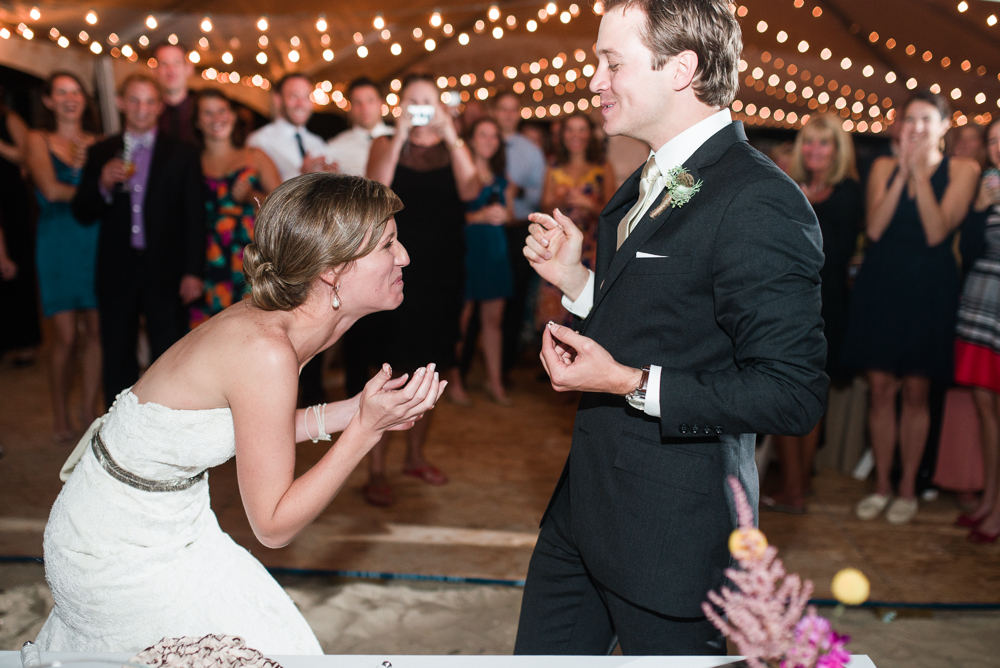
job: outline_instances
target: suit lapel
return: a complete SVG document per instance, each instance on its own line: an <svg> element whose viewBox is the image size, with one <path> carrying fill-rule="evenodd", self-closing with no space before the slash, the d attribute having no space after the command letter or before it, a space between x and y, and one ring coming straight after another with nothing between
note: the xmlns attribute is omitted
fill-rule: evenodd
<svg viewBox="0 0 1000 668"><path fill-rule="evenodd" d="M598 244L598 266L595 272L595 294L591 314L596 310L629 262L635 260L636 252L668 221L675 208L669 205L656 216L652 217L662 203L667 191L663 190L648 209L643 218L616 252L617 227L623 217L638 198L638 183L642 170L641 166L619 189L602 212ZM734 143L747 140L741 122L733 122L708 139L683 165L697 182L699 169L714 164ZM592 318L588 317L584 320L581 332L585 332ZM687 206L697 206L697 194ZM619 212L625 203L630 206Z"/></svg>

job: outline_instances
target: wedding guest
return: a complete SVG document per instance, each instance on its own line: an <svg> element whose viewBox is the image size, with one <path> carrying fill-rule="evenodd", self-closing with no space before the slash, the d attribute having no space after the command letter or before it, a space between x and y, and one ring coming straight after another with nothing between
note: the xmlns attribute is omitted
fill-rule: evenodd
<svg viewBox="0 0 1000 668"><path fill-rule="evenodd" d="M462 139L457 134L450 115L440 103L439 92L431 76L421 74L408 76L400 92L402 112L393 137L382 136L373 142L367 172L369 177L391 187L405 206L397 215L398 239L407 249L413 264L405 271L406 297L401 308L366 318L363 323L397 374L410 371L433 361L449 381L452 400L461 403L470 402L458 378L456 347L459 337L459 322L464 300L465 212L463 202L475 199L482 187L475 164ZM434 485L446 484L448 478L422 454L431 422L428 416L407 433L408 445L404 473ZM395 500L385 472L386 438L371 450L369 462L370 479L364 490L365 500L374 505L390 505ZM416 125L409 109L414 106L433 106L434 114L425 124Z"/></svg>
<svg viewBox="0 0 1000 668"><path fill-rule="evenodd" d="M49 379L53 416L53 439L67 444L74 436L68 403L74 373L75 351L79 343L82 362L82 401L79 412L79 426L85 430L97 416L101 383L101 349L95 278L99 226L82 224L75 218L70 204L77 191L88 149L97 139L92 132L89 102L80 80L68 71L51 74L43 88L41 100L47 112L44 129L29 133L27 149L27 169L35 185L39 212L37 223L36 261L43 314L50 319L53 332Z"/></svg>
<svg viewBox="0 0 1000 668"><path fill-rule="evenodd" d="M31 194L22 177L27 145L28 127L18 114L0 102L0 218L4 227L7 256L19 269L12 277L0 283L0 301L3 305L4 317L0 326L0 354L10 352L13 363L18 366L34 364L36 357L36 350L41 341L41 335L35 264L35 240L31 217ZM4 91L0 87L0 100Z"/></svg>
<svg viewBox="0 0 1000 668"><path fill-rule="evenodd" d="M505 152L502 146L502 136L498 122L489 117L482 117L471 125L466 137L480 180L484 184L476 199L466 203L465 306L462 315L463 331L467 328L475 307L478 302L480 333L487 378L485 392L493 402L506 406L513 404L506 394L502 380L501 363L503 344L502 322L505 302L512 294L513 284L504 227L513 220L516 186L507 180ZM464 345L475 348L475 338L465 339Z"/></svg>
<svg viewBox="0 0 1000 668"><path fill-rule="evenodd" d="M846 326L849 290L848 281L848 267L864 217L864 199L858 179L853 142L849 133L843 129L841 119L832 115L815 115L798 133L784 169L798 184L808 199L819 221L823 240L824 264L820 272L824 333L827 343L826 373L834 383L850 383L851 374L843 370L839 363ZM805 498L811 487L813 461L822 426L822 420L805 436L774 435L781 464L782 484L781 492L761 497L761 505L776 510L795 513L806 512Z"/></svg>
<svg viewBox="0 0 1000 668"><path fill-rule="evenodd" d="M946 147L945 153L949 157L963 157L973 159L982 167L986 167L988 163L988 158L985 135L982 127L977 124L970 123L963 126L953 128L945 135Z"/></svg>
<svg viewBox="0 0 1000 668"><path fill-rule="evenodd" d="M392 134L394 130L383 121L382 112L383 100L378 84L365 76L351 82L347 90L347 97L350 103L349 118L351 122L351 128L340 133L328 142L328 154L340 173L363 176L366 170L372 141L378 137Z"/></svg>
<svg viewBox="0 0 1000 668"><path fill-rule="evenodd" d="M273 87L272 102L275 112L275 120L248 135L247 146L261 150L268 156L277 168L282 181L307 173L318 172L336 172L336 167L329 158L327 145L322 138L306 129L306 125L313 112L313 105L310 95L313 89L311 81L305 74L293 72L282 77ZM301 386L300 405L322 404L327 398L323 383L323 361L321 356L309 362L300 375Z"/></svg>
<svg viewBox="0 0 1000 668"><path fill-rule="evenodd" d="M153 71L163 90L163 108L158 123L159 132L163 134L193 145L197 142L194 130L196 109L194 97L189 90L188 81L194 74L194 65L187 57L188 50L182 45L163 42L155 47L153 53L157 65Z"/></svg>
<svg viewBox="0 0 1000 668"><path fill-rule="evenodd" d="M256 211L266 196L281 183L277 169L264 152L258 149L245 147L231 100L216 89L207 89L198 94L196 104L196 136L201 147L201 163L206 193L207 257L204 298L191 305L190 312L190 325L193 329L232 304L241 300L249 288L243 270L244 249L253 239Z"/></svg>
<svg viewBox="0 0 1000 668"><path fill-rule="evenodd" d="M309 96L314 89L309 78L301 73L290 73L273 85L272 101L275 113L275 120L251 133L247 139L247 145L264 151L276 166L283 181L305 173L337 171L329 159L327 146L322 138L306 129L306 125L313 112L313 103Z"/></svg>
<svg viewBox="0 0 1000 668"><path fill-rule="evenodd" d="M985 234L986 246L984 255L975 262L968 274L963 290L958 313L957 341L955 348L955 379L959 384L972 387L980 425L984 472L984 488L980 503L972 512L959 516L958 525L971 528L968 540L978 543L994 543L1000 535L1000 168L1000 118L990 124L986 132L989 166L983 173L974 209L986 214Z"/></svg>
<svg viewBox="0 0 1000 668"><path fill-rule="evenodd" d="M225 310L167 350L134 387L121 395L70 463L74 467L51 511L44 535L45 574L56 604L36 637L42 651L136 652L162 638L230 633L266 655L322 654L322 648L295 604L255 558L223 532L211 507L206 471L235 457L240 497L255 538L270 549L288 545L325 510L368 450L390 429L406 429L433 407L445 385L431 366L418 369L408 384L384 366L358 397L296 411L297 376L302 364L334 343L359 317L398 306L404 296L400 270L408 263L407 251L395 240L393 216L402 206L389 189L359 177L312 173L283 184L261 207L255 242L246 249L246 273L253 288L251 299ZM296 442L327 442L325 453L307 468L297 465Z"/></svg>
<svg viewBox="0 0 1000 668"><path fill-rule="evenodd" d="M495 115L502 132L506 166L506 177L514 187L513 219L504 229L507 245L512 284L511 294L504 307L502 332L503 338L503 371L508 374L520 356L528 302L533 299L532 288L537 282L533 271L520 250L528 233L529 215L539 210L546 169L545 156L541 149L518 130L522 121L520 97L512 93L503 93L495 100Z"/></svg>
<svg viewBox="0 0 1000 668"><path fill-rule="evenodd" d="M560 138L555 145L555 164L547 173L541 204L541 211L550 213L557 208L574 222L583 235L582 263L588 269L595 269L598 220L600 213L615 191L615 178L611 168L605 161L602 148L595 135L593 121L583 112L576 112L562 119ZM567 325L571 324L572 316L562 305L562 291L546 281L541 281L536 312L536 328L540 330L550 321Z"/></svg>
<svg viewBox="0 0 1000 668"><path fill-rule="evenodd" d="M124 117L124 132L91 146L72 205L73 216L83 224L100 223L96 277L96 286L103 357L104 402L109 405L121 391L133 385L140 375L136 351L140 317L144 315L153 362L187 331L186 307L202 296L205 261L205 206L198 148L157 132L157 124L162 105L161 89L156 79L138 73L127 76L120 86L117 104Z"/></svg>
<svg viewBox="0 0 1000 668"><path fill-rule="evenodd" d="M930 421L929 394L931 379L952 380L954 335L960 280L952 246L955 230L965 217L974 196L980 173L978 164L967 158L948 158L942 154L942 141L952 121L947 100L928 91L917 91L904 107L896 124L901 124L898 156L880 157L873 165L868 185L866 231L871 242L853 288L842 361L845 367L867 372L870 389L869 431L875 458L877 481L875 492L858 502L856 513L861 520L872 520L885 510L889 524L907 524L918 512L915 483L927 439ZM891 475L897 439L903 468L896 499L892 499ZM897 422L897 395L901 395L901 411Z"/></svg>

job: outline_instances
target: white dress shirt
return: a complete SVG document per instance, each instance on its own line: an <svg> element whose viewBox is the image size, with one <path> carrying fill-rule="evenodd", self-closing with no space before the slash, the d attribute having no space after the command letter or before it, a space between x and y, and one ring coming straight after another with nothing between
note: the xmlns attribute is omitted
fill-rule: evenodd
<svg viewBox="0 0 1000 668"><path fill-rule="evenodd" d="M656 152L651 152L662 175L672 168L681 165L703 144L718 132L732 123L731 112L727 109L723 109L685 130L669 141ZM590 270L588 281L584 289L574 302L563 296L562 303L565 308L578 317L585 318L592 308L595 294L595 273ZM661 417L659 396L661 367L651 364L643 412L654 417ZM655 183L647 203L639 215L640 220L659 195L665 186L664 176L660 176Z"/></svg>
<svg viewBox="0 0 1000 668"><path fill-rule="evenodd" d="M283 182L301 174L303 159L296 136L297 133L301 138L304 149L309 155L328 157L327 145L321 137L309 131L304 126L296 127L281 116L250 134L247 140L247 145L264 151L276 166Z"/></svg>
<svg viewBox="0 0 1000 668"><path fill-rule="evenodd" d="M331 161L336 162L340 173L358 176L365 176L370 149L373 140L377 137L394 134L394 129L383 122L380 122L369 131L360 126L353 127L338 134L328 142L328 154Z"/></svg>

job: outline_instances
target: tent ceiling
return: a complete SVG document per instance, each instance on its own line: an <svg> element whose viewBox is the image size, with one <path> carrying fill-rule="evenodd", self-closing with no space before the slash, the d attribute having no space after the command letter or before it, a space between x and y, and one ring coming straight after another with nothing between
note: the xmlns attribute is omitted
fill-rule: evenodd
<svg viewBox="0 0 1000 668"><path fill-rule="evenodd" d="M591 94L567 83L566 70L596 63L591 50L600 20L585 1L578 0L578 14L563 24L558 15L539 21L542 0L497 2L501 17L495 22L488 20L489 3L430 0L380 0L368 4L343 0L144 0L95 0L86 4L41 0L37 4L15 3L0 6L0 22L13 33L21 22L35 33L34 41L48 41L52 27L72 42L65 53L94 58L87 49L96 40L106 55L113 47L132 46L141 65L151 54L138 41L144 34L152 45L174 34L200 57L198 71L238 72L244 80L256 74L272 81L289 71L304 71L316 80L342 84L361 74L386 83L414 68L460 79L464 73L476 76L473 85L452 87L474 96L481 86L491 93L520 84L527 86L523 98L533 109L591 98ZM958 122L985 120L1000 112L1000 25L989 16L1000 15L1000 4L986 0L966 0L969 8L960 12L959 0L743 0L736 4L744 33L746 70L742 72L738 111L753 110L752 121L787 126L790 112L797 118L828 105L868 130L876 121L884 128L887 110L906 98L910 78L920 87L936 84L963 116ZM454 29L450 36L428 22L435 10ZM542 78L540 101L531 101L532 79ZM548 63L538 74L521 71L543 59ZM377 15L384 18L388 39L372 24ZM84 17L91 8L99 15L97 25L89 25ZM569 62L556 69L552 60L562 53ZM199 25L207 15L213 30L204 33ZM269 21L266 32L256 28L261 15ZM145 24L147 15L156 18L157 28L150 30ZM496 40L491 33L494 27L503 26L504 36ZM557 14L570 9L569 1L559 0ZM525 29L529 19L539 23L535 33ZM33 5L41 11L38 21L29 17ZM458 34L468 33L469 45L460 45ZM506 67L515 67L515 79L503 75ZM429 37L437 44L432 52L424 47ZM581 49L586 60L578 63L573 53ZM367 58L358 57L359 45L368 48ZM321 15L327 23L325 31L316 29ZM475 22L482 20L485 30L477 35ZM79 31L87 31L89 39L81 44ZM558 88L547 81L554 74L558 75ZM331 62L323 58L327 48L334 54ZM117 45L107 41L112 32L118 36ZM399 44L400 55L391 54L392 44ZM259 52L268 56L265 64L257 62ZM227 51L233 58L231 65L222 61ZM507 26L507 16L515 17L514 28ZM267 46L259 46L259 37L267 36Z"/></svg>

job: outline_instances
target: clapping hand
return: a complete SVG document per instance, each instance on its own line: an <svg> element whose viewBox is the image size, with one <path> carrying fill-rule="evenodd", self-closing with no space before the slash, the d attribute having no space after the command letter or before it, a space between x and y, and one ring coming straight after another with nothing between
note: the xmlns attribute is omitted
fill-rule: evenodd
<svg viewBox="0 0 1000 668"><path fill-rule="evenodd" d="M249 203L253 188L249 171L244 171L235 181L230 192L233 201L240 203Z"/></svg>
<svg viewBox="0 0 1000 668"><path fill-rule="evenodd" d="M418 369L407 383L408 373L396 379L391 378L391 367L386 364L380 372L367 383L361 397L357 416L363 428L379 433L389 430L408 429L429 410L433 409L447 385L447 381L441 381L433 363Z"/></svg>
<svg viewBox="0 0 1000 668"><path fill-rule="evenodd" d="M11 260L7 255L0 255L0 280L13 280L17 275L18 268L16 263Z"/></svg>
<svg viewBox="0 0 1000 668"><path fill-rule="evenodd" d="M484 220L488 225L497 226L503 226L509 221L510 215L508 209L504 205L497 203L493 203L483 208L482 212Z"/></svg>

